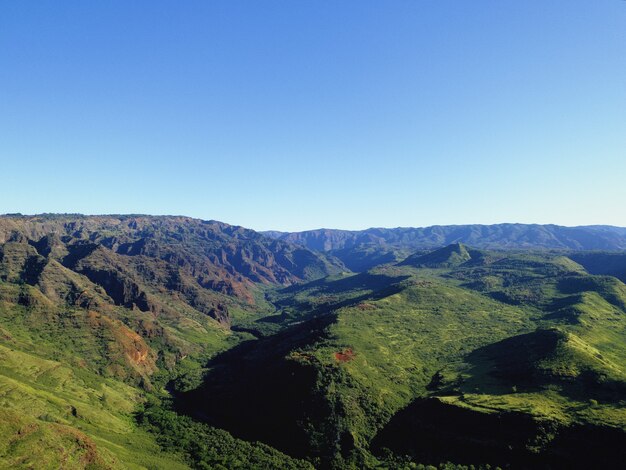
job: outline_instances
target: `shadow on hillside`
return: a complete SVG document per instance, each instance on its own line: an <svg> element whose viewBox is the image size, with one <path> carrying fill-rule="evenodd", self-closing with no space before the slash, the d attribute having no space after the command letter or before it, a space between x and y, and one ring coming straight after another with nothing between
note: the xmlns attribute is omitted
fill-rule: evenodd
<svg viewBox="0 0 626 470"><path fill-rule="evenodd" d="M386 287L393 283L396 283L409 277L410 276L398 276L394 277L381 274L374 274L366 272L354 275L341 279L330 281L326 278L321 279L304 284L299 284L290 286L279 291L282 294L294 294L306 290L311 290L315 291L316 295L338 293L359 289L363 289L374 290Z"/></svg>
<svg viewBox="0 0 626 470"><path fill-rule="evenodd" d="M528 414L517 412L486 413L445 403L433 398L416 400L395 415L373 440L371 447L376 454L385 454L388 449L400 455L408 455L418 462L437 465L441 462L452 462L462 464L483 464L498 465L504 468L539 469L620 468L626 458L626 433L621 429L589 425L562 426L555 421L535 420Z"/></svg>
<svg viewBox="0 0 626 470"><path fill-rule="evenodd" d="M319 280L304 285L294 286L281 290L280 293L292 293L300 291L315 290L303 301L294 301L293 297L286 299L279 299L275 301L276 307L281 310L281 314L261 318L255 323L268 323L283 324L296 321L304 321L327 314L338 309L355 305L368 300L378 300L400 292L403 287L401 283L411 277L407 275L393 277L382 275L365 273L330 282L323 280ZM365 293L351 297L350 294L365 290Z"/></svg>
<svg viewBox="0 0 626 470"><path fill-rule="evenodd" d="M606 403L618 403L626 394L626 382L607 376L602 363L597 357L580 354L575 356L576 350L571 346L567 346L568 334L555 328L537 330L533 332L512 337L478 349L467 355L464 361L467 366L462 372L464 379L460 378L461 370L453 371L451 380L445 381L445 374L437 373L428 388L439 395L469 393L503 396L518 393L529 393L540 392L548 388L555 390L564 397L587 404L590 400Z"/></svg>
<svg viewBox="0 0 626 470"><path fill-rule="evenodd" d="M208 363L209 371L200 387L190 392L176 394L174 403L176 411L230 432L235 436L247 440L263 442L291 455L303 457L313 452L306 424L310 420L322 419L331 414L328 403L315 394L316 368L289 358L290 353L306 348L325 336L327 327L335 321L335 315L325 315L283 330L269 337L248 341L218 355Z"/></svg>

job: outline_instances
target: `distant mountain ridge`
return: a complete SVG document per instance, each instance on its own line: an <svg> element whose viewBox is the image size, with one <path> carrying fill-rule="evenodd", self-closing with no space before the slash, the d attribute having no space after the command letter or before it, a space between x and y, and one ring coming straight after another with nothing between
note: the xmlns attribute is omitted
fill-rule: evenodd
<svg viewBox="0 0 626 470"><path fill-rule="evenodd" d="M626 250L626 228L603 225L597 225L570 227L552 225L504 223L506 224L483 225L479 224L397 228L372 228L356 231L329 229L321 229L298 232L267 231L262 233L270 237L293 242L322 252L354 247L365 244L375 244L414 249L429 249L448 245L459 242L479 248L491 249L534 248L583 250Z"/></svg>
<svg viewBox="0 0 626 470"><path fill-rule="evenodd" d="M418 250L430 250L456 243L462 243L478 249L504 250L519 249L546 249L582 251L589 250L617 251L626 250L626 228L602 225L571 227L551 225L505 223L492 225L460 225L434 226L418 228L373 228L357 231L322 229L299 232L278 232L274 231L262 232L267 236L297 244L313 250L326 252L337 257L354 271L360 271L379 264L383 260L387 262L399 261Z"/></svg>

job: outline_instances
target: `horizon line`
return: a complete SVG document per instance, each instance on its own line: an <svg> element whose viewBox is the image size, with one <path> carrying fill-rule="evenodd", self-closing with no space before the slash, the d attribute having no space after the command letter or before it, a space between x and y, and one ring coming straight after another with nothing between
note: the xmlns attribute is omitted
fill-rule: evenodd
<svg viewBox="0 0 626 470"><path fill-rule="evenodd" d="M349 229L322 227L300 230L257 229L235 223L227 222L210 218L207 219L200 217L178 214L158 214L136 213L112 213L88 214L76 212L46 212L31 214L25 214L18 212L0 213L0 218L30 218L50 216L67 217L143 217L184 218L209 222L214 222L226 224L231 226L245 228L260 233L274 232L283 234L312 232L328 230L347 232L359 232L371 230L423 229L438 227L490 226L512 225L533 226L571 228L598 228L602 227L611 228L626 229L626 227L617 225L607 224L589 224L567 225L552 223L522 222L471 223L461 223L422 225L401 225L393 227L377 226L371 226L360 229Z"/></svg>

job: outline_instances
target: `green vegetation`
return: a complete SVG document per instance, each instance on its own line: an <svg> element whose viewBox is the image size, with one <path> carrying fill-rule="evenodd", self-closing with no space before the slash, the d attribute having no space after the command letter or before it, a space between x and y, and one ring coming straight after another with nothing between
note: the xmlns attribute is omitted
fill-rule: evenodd
<svg viewBox="0 0 626 470"><path fill-rule="evenodd" d="M180 218L43 216L0 219L0 468L335 468L426 468L589 467L598 462L609 468L626 457L626 286L617 277L623 262L619 254L478 250L458 243L430 252L419 251L400 261L401 246L386 247L386 254L368 247L355 250L354 267L378 262L377 267L351 274L336 259L225 224Z"/></svg>
<svg viewBox="0 0 626 470"><path fill-rule="evenodd" d="M419 258L422 262L380 267L363 274L330 278L280 291L270 297L283 312L272 320L285 329L244 348L237 348L212 363L204 387L184 397L188 413L200 408L222 426L248 438L263 440L290 454L318 456L324 466L377 466L384 455L371 447L397 413L428 396L444 398L447 405L485 413L522 413L530 419L547 420L552 427L600 425L623 430L626 426L623 405L625 378L623 284L614 278L591 276L579 265L561 254L482 252L457 245ZM548 460L561 449L537 444L541 431L529 434L516 455L493 453L494 461L481 461L460 453L415 454L415 459L430 459L434 465L458 456L460 464L496 463L506 465L531 453L545 452ZM240 390L256 390L253 400L245 397ZM270 430L265 423L271 419L280 424ZM472 445L461 439L460 446ZM413 453L410 446L401 452ZM379 443L377 449L390 448Z"/></svg>
<svg viewBox="0 0 626 470"><path fill-rule="evenodd" d="M291 458L262 443L251 443L234 438L228 433L205 424L197 422L188 417L180 415L163 407L155 400L142 406L138 414L138 422L157 436L157 442L167 451L181 455L191 467L202 469L248 469L253 468L276 469L313 469L312 465L305 461Z"/></svg>
<svg viewBox="0 0 626 470"><path fill-rule="evenodd" d="M0 397L2 436L0 447L0 463L7 468L132 468L186 468L179 459L162 452L152 436L135 425L131 414L141 401L141 391L113 379L107 379L83 369L66 367L61 363L21 352L3 345L0 349Z"/></svg>

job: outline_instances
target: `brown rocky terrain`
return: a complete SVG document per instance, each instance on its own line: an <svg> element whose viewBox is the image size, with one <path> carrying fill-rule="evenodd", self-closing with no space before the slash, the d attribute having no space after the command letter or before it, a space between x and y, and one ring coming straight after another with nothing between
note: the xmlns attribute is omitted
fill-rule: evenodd
<svg viewBox="0 0 626 470"><path fill-rule="evenodd" d="M251 230L218 222L179 217L43 215L38 216L0 216L0 279L4 286L0 291L0 302L15 311L20 306L28 312L23 319L33 331L49 332L50 328L66 329L73 325L81 339L74 339L71 347L81 356L98 350L92 360L104 373L122 377L148 377L155 369L159 357L167 364L205 346L193 344L198 332L228 330L231 322L230 307L254 313L262 286L287 286L346 269L337 260L282 241L270 239Z"/></svg>

